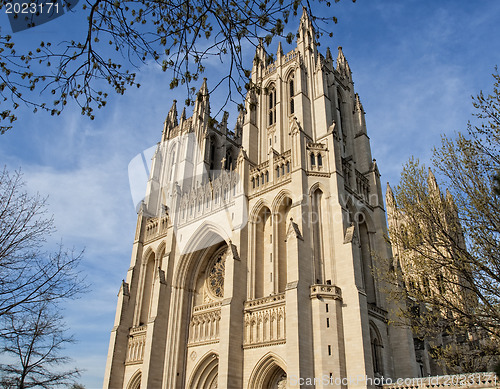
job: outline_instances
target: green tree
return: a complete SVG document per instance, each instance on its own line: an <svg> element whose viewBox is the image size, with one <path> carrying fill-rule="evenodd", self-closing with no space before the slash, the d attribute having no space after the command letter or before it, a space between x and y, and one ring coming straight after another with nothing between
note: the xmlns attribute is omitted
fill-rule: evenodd
<svg viewBox="0 0 500 389"><path fill-rule="evenodd" d="M404 167L399 185L395 188L391 208L390 238L397 255L411 308L402 313L413 324L415 332L422 337L430 340L440 338L439 342L434 341L436 356L445 359L453 371L473 371L479 368L477 364L487 364L488 358L497 354L500 343L500 198L496 191L496 177L500 169L500 95L499 91L500 75L495 71L493 93L486 95L482 92L473 99L475 122L468 124L467 133L457 133L454 137L443 136L441 145L433 150L433 168L448 188L445 197L438 189L437 180L417 160L411 159Z"/></svg>
<svg viewBox="0 0 500 389"><path fill-rule="evenodd" d="M108 84L119 94L123 94L127 87L136 85L136 72L138 65L152 61L169 73L171 89L183 84L186 89L186 103L191 105L196 97L196 90L190 86L203 73L208 59L217 58L227 63L228 73L217 80L217 86L226 81L229 93L226 102L232 99L231 91L243 96L248 89L256 88L250 81L250 70L243 66L243 50L258 44L258 36L269 46L274 36L283 36L291 43L295 34L285 34L285 28L291 16L299 12L302 5L307 9L318 32L318 36L327 31L318 22L336 21L335 17L314 16L313 5L320 3L328 8L330 0L303 1L299 0L258 1L178 0L158 1L140 0L85 0L83 10L88 19L88 28L81 40L54 42L41 42L39 46L25 51L16 44L16 35L5 35L2 29L0 37L0 96L5 107L0 110L0 134L9 129L16 118L14 110L22 104L58 115L69 100L74 100L80 106L83 114L94 117L94 109L103 107L106 103ZM0 11L7 3L13 0L2 0L0 4Z"/></svg>

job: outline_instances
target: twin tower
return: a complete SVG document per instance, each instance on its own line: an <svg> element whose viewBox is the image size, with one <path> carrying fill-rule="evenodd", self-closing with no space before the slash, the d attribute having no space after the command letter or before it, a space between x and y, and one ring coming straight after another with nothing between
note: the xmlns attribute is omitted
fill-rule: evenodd
<svg viewBox="0 0 500 389"><path fill-rule="evenodd" d="M311 20L304 11L300 21L296 48L285 55L279 46L275 62L269 64L263 45L258 46L251 75L253 83L261 86L262 93L248 93L245 114L239 114L234 131L227 129L227 113L219 123L210 116L209 98L205 79L190 118L183 112L178 120L175 101L166 119L162 137L153 158L146 196L140 205L130 267L120 289L115 324L111 333L104 388L148 389L331 388L372 388L377 378L417 377L418 373L412 334L407 328L389 325L396 303L387 298L388 286L380 276L381 258L393 257L386 239L387 227L378 167L371 154L362 104L354 90L350 68L340 47L335 62L328 48L324 56L318 52Z"/></svg>

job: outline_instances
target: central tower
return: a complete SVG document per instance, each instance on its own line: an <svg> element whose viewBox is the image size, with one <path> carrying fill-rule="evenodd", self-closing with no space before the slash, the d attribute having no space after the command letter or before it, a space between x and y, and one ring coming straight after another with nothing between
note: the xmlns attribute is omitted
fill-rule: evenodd
<svg viewBox="0 0 500 389"><path fill-rule="evenodd" d="M262 43L258 46L251 75L253 83L261 87L262 93L248 93L245 114L240 113L234 131L227 129L227 113L220 123L211 118L206 79L201 87L191 119L183 112L178 120L175 101L166 119L162 137L153 158L146 196L140 207L130 269L120 290L115 324L111 336L104 388L266 388L372 387L374 377L398 378L418 375L412 335L408 328L389 326L391 303L386 297L388 285L378 278L378 258L391 258L391 250L386 241L387 228L378 168L372 157L361 100L354 90L351 71L340 47L335 62L328 48L324 56L318 52L313 27L305 11L300 20L296 48L285 55L279 44L276 61L270 64Z"/></svg>

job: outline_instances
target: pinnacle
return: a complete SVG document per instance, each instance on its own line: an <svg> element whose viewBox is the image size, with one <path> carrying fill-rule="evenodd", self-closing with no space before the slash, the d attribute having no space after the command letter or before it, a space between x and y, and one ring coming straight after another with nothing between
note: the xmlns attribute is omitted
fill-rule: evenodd
<svg viewBox="0 0 500 389"><path fill-rule="evenodd" d="M429 166L428 173L428 187L430 192L433 193L440 193L437 181L435 176L432 171L430 167Z"/></svg>
<svg viewBox="0 0 500 389"><path fill-rule="evenodd" d="M388 207L393 207L394 209L396 202L395 197L391 188L389 182L387 182L386 195L385 194L386 200L386 202Z"/></svg>
<svg viewBox="0 0 500 389"><path fill-rule="evenodd" d="M331 61L333 60L331 52L329 47L327 47L326 54L326 59L327 61Z"/></svg>
<svg viewBox="0 0 500 389"><path fill-rule="evenodd" d="M207 80L206 76L205 78L204 76L202 85L200 89L200 94L201 92L203 96L206 96L208 93Z"/></svg>
<svg viewBox="0 0 500 389"><path fill-rule="evenodd" d="M177 112L176 105L177 101L173 99L173 103L169 111L167 116L166 121L168 125L173 127L177 126Z"/></svg>
<svg viewBox="0 0 500 389"><path fill-rule="evenodd" d="M303 10L302 15L300 20L299 31L302 29L309 29L313 30L313 27L308 14L307 9L307 8L303 6ZM315 35L313 34L312 34L313 36Z"/></svg>
<svg viewBox="0 0 500 389"><path fill-rule="evenodd" d="M284 55L282 54L284 54L283 51L281 41L278 42L277 57Z"/></svg>
<svg viewBox="0 0 500 389"><path fill-rule="evenodd" d="M351 71L347 61L342 50L342 46L338 47L337 65L336 67L337 71L341 71L350 78Z"/></svg>
<svg viewBox="0 0 500 389"><path fill-rule="evenodd" d="M356 110L363 112L363 107L358 93L356 93L355 96L355 104Z"/></svg>

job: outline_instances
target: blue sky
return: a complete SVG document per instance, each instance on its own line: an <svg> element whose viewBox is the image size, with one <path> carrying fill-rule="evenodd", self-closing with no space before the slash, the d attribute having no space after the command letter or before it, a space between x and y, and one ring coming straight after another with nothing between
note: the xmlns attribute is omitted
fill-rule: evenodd
<svg viewBox="0 0 500 389"><path fill-rule="evenodd" d="M111 96L106 109L98 111L94 122L80 115L79 109L70 105L60 117L51 117L42 113L34 115L28 110L22 110L13 130L0 137L0 164L6 164L11 170L21 167L30 190L48 195L50 211L54 214L58 230L48 245L56 245L61 239L66 246L86 249L82 268L92 285L92 290L68 307L65 314L69 326L80 343L66 350L79 368L86 369L80 381L88 388L101 388L110 332L113 325L117 292L129 266L136 216L128 184L128 163L135 155L160 141L163 121L174 99L184 101L182 91L169 91L169 77L152 65L139 68L140 89L131 89L123 96ZM471 1L447 0L438 1L424 0L359 0L354 4L347 0L336 3L328 12L338 17L338 24L331 26L335 38L322 38L320 50L324 53L328 45L335 54L337 46L342 46L353 73L355 87L364 106L373 155L377 160L383 182L397 183L402 164L413 155L428 163L433 145L439 144L440 134L464 130L473 110L470 96L482 90L491 91L493 69L500 61L500 2L496 0ZM31 30L16 33L16 38L25 44L42 39L56 41L64 34L79 34L84 26L84 15L78 11ZM208 82L217 77L218 65L213 62L207 69ZM220 90L211 100L214 111L225 92ZM1 14L2 33L10 31L6 14ZM236 108L228 107L231 123L236 119ZM294 31L299 26L296 20L290 27ZM275 52L276 43L269 50ZM292 48L284 45L285 51Z"/></svg>

